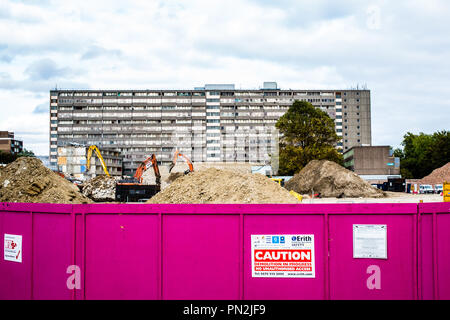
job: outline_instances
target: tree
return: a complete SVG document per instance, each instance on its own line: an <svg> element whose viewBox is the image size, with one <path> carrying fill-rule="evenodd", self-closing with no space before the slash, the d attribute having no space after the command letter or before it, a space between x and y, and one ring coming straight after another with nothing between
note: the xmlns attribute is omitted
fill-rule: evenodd
<svg viewBox="0 0 450 320"><path fill-rule="evenodd" d="M25 147L21 152L16 155L19 157L35 157L35 155L33 151L29 150L28 151Z"/></svg>
<svg viewBox="0 0 450 320"><path fill-rule="evenodd" d="M8 164L16 160L17 158L17 156L10 153L5 153L7 152L0 151L0 164Z"/></svg>
<svg viewBox="0 0 450 320"><path fill-rule="evenodd" d="M450 161L450 131L439 131L432 134L428 134L420 133L417 135L408 132L404 135L402 143L403 149L396 149L394 152L394 156L399 157L402 177L419 179L429 174L435 169L444 165Z"/></svg>
<svg viewBox="0 0 450 320"><path fill-rule="evenodd" d="M320 160L324 159L334 161L342 165L343 161L342 155L336 150L335 145L340 139L335 130L334 121L324 112L307 102L296 100L288 110L276 123L276 127L281 133L279 148L279 175L292 175L298 172L311 160Z"/></svg>

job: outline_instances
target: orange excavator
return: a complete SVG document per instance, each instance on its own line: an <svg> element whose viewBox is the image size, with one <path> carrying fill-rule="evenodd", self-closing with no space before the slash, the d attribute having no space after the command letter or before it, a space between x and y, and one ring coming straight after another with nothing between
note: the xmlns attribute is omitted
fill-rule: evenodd
<svg viewBox="0 0 450 320"><path fill-rule="evenodd" d="M129 179L123 180L120 181L119 184L124 185L138 185L136 184L142 185L143 179L143 174L148 168L153 167L153 168L155 175L156 181L156 185L160 185L161 183L160 184L161 177L155 154L152 154L152 155L142 162L138 167L134 175L133 179Z"/></svg>
<svg viewBox="0 0 450 320"><path fill-rule="evenodd" d="M138 167L132 180L123 180L119 181L116 185L116 200L123 202L139 202L144 201L150 198L155 194L160 191L161 181L161 177L155 154L153 154L142 162ZM155 173L156 183L155 185L146 185L142 184L143 180L143 173L151 167L153 167L154 173Z"/></svg>
<svg viewBox="0 0 450 320"><path fill-rule="evenodd" d="M161 176L159 170L156 157L154 153L152 155L142 162L138 167L135 173L134 177L141 185L143 181L143 173L151 166L152 166L155 174L156 180L156 185L160 185Z"/></svg>
<svg viewBox="0 0 450 320"><path fill-rule="evenodd" d="M194 168L192 163L190 159L185 155L176 150L173 160L170 166L169 167L169 174L175 165L179 157L183 158L187 164L189 168L189 169L184 172L186 174L194 171Z"/></svg>

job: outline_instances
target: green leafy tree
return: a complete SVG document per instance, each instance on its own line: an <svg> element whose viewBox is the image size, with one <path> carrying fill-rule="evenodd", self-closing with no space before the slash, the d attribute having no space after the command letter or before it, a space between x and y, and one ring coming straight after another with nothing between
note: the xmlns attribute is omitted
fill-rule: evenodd
<svg viewBox="0 0 450 320"><path fill-rule="evenodd" d="M401 173L404 178L412 178L419 179L429 174L435 169L444 165L450 161L450 131L439 131L432 134L428 134L420 133L416 135L409 132L404 135L402 143L403 149L396 149L394 152L394 156L399 157L400 161Z"/></svg>
<svg viewBox="0 0 450 320"><path fill-rule="evenodd" d="M13 154L1 151L0 152L0 164L8 164L16 160L17 159L17 155L13 155Z"/></svg>
<svg viewBox="0 0 450 320"><path fill-rule="evenodd" d="M20 157L35 157L35 155L33 151L29 150L28 151L25 147L20 153L19 152L17 156Z"/></svg>
<svg viewBox="0 0 450 320"><path fill-rule="evenodd" d="M335 145L340 139L336 133L334 121L324 112L307 102L296 100L284 115L280 117L276 124L276 128L280 131L281 135L279 147L279 175L292 175L298 172L311 160L320 160L324 159L334 161L342 165L343 161L342 155L336 150Z"/></svg>

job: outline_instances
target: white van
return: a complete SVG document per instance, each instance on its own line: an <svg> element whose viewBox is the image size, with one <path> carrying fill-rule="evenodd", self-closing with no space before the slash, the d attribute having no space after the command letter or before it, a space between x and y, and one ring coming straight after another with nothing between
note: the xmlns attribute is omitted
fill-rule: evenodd
<svg viewBox="0 0 450 320"><path fill-rule="evenodd" d="M422 194L432 194L434 193L434 189L433 188L431 185L420 185L419 189L419 193Z"/></svg>
<svg viewBox="0 0 450 320"><path fill-rule="evenodd" d="M438 194L439 194L443 192L443 185L441 184L436 184L434 187L435 193Z"/></svg>

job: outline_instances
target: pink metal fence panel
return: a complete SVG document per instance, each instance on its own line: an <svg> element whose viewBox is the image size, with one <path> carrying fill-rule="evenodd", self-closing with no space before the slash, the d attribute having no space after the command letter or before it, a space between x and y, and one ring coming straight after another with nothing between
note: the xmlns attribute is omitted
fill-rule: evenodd
<svg viewBox="0 0 450 320"><path fill-rule="evenodd" d="M419 206L419 218L421 222L419 229L419 237L420 241L419 252L420 259L419 270L419 284L421 287L421 299L450 299L450 226L450 203L421 203Z"/></svg>
<svg viewBox="0 0 450 320"><path fill-rule="evenodd" d="M448 235L450 204L421 205L411 204L257 205L134 205L112 204L98 205L14 204L0 203L0 233L4 234L23 235L22 262L4 261L2 245L0 265L0 299L291 299L449 299L450 242ZM315 251L315 276L311 278L257 278L252 276L251 263L251 235L264 235L313 234ZM353 224L387 225L387 259L353 259ZM79 287L69 287L70 266L78 268ZM366 285L374 267L378 269L380 286L375 288Z"/></svg>
<svg viewBox="0 0 450 320"><path fill-rule="evenodd" d="M66 271L68 266L72 264L73 251L72 253L73 234L70 232L72 224L71 215L69 214L42 213L38 214L33 214L33 246L32 250L33 276L33 299L71 299L71 293L67 288L66 282L68 275Z"/></svg>
<svg viewBox="0 0 450 320"><path fill-rule="evenodd" d="M0 204L0 234L3 240L5 234L22 235L22 263L4 261L4 245L1 246L0 275L0 299L69 299L71 295L66 286L66 267L71 264L70 259L74 249L70 246L73 236L68 223L73 206L56 204L51 206L40 204Z"/></svg>
<svg viewBox="0 0 450 320"><path fill-rule="evenodd" d="M163 257L163 286L162 291L163 299L239 299L239 274L240 270L239 257L241 247L239 241L239 217L234 215L216 215L212 212L208 215L166 215L163 219L163 245L162 249Z"/></svg>
<svg viewBox="0 0 450 320"><path fill-rule="evenodd" d="M22 246L22 263L4 261L4 245L1 246L0 279L0 299L32 299L32 256L31 252L32 244L31 236L32 232L32 215L28 212L21 212L5 211L0 213L0 230L3 243L4 234L23 235Z"/></svg>
<svg viewBox="0 0 450 320"><path fill-rule="evenodd" d="M331 299L416 299L416 282L415 239L414 226L416 219L415 215L356 215L352 216L344 215L330 216L330 239L329 243L330 255L330 287ZM352 228L353 224L387 224L387 259L353 259L353 249ZM379 270L380 280L380 288L374 288L367 285L368 277L375 269Z"/></svg>
<svg viewBox="0 0 450 320"><path fill-rule="evenodd" d="M324 284L325 255L320 253L325 252L324 235L323 237L324 225L324 216L320 214L311 215L309 214L279 214L275 215L267 214L254 214L244 216L244 299L282 299L286 300L293 299L323 299L327 296ZM251 234L260 235L265 235L278 234L282 235L291 234L311 234L315 235L314 239L315 255L315 278L266 278L252 277L251 250ZM280 213L283 213L282 208Z"/></svg>

